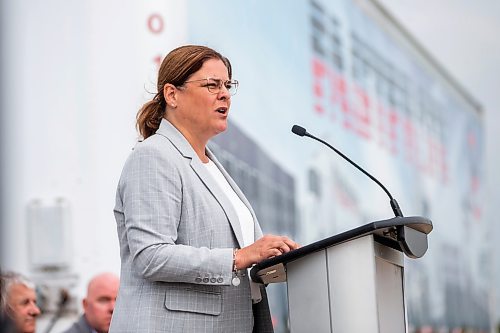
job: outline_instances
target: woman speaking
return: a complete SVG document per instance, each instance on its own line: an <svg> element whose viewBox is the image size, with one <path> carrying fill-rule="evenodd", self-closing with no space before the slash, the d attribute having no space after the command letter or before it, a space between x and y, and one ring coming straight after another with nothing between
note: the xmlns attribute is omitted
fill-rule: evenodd
<svg viewBox="0 0 500 333"><path fill-rule="evenodd" d="M273 332L264 286L251 283L247 269L262 260L285 253L298 247L295 242L284 236L263 235L255 214L246 198L206 145L213 136L226 130L232 95L236 93L239 82L233 79L230 61L214 50L203 46L187 45L175 49L167 55L160 66L157 85L158 93L142 107L137 116L137 127L144 140L136 146L126 162L117 189L115 212L121 253L121 284L109 332L232 332Z"/></svg>

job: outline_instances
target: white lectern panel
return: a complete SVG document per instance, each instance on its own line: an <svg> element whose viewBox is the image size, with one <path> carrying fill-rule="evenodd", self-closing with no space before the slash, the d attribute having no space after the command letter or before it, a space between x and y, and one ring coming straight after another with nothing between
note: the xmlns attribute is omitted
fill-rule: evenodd
<svg viewBox="0 0 500 333"><path fill-rule="evenodd" d="M338 333L353 333L357 332L370 333L379 333L377 317L377 304L375 290L376 286L375 277L376 272L373 245L373 237L370 235L337 245L327 249L329 276L329 285L331 292L332 314L331 318L332 322L333 332Z"/></svg>
<svg viewBox="0 0 500 333"><path fill-rule="evenodd" d="M326 252L322 250L292 262L287 265L287 270L288 280L287 284L291 333L312 332L332 332L330 326L330 317Z"/></svg>

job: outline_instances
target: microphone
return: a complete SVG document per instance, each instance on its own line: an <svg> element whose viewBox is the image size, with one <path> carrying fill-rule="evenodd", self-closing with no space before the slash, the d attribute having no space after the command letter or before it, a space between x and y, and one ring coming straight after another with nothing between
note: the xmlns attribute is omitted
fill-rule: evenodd
<svg viewBox="0 0 500 333"><path fill-rule="evenodd" d="M291 131L295 134L299 136L306 136L311 138L322 143L327 146L338 154L367 176L381 187L388 196L390 200L390 204L393 211L396 217L403 217L403 214L397 202L383 184L353 161L337 149L328 143L314 136L307 132L305 128L297 125L293 125Z"/></svg>

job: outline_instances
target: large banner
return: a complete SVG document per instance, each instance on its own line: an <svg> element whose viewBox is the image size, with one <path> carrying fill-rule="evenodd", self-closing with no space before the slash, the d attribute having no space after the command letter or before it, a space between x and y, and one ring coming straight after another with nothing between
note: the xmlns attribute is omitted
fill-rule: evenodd
<svg viewBox="0 0 500 333"><path fill-rule="evenodd" d="M482 262L487 250L482 241L485 232L482 219L483 151L483 124L479 108L458 85L371 1L283 1L235 3L227 1L218 4L217 16L205 14L213 11L212 4L194 0L188 2L188 42L208 44L224 52L233 61L235 78L240 79L240 90L233 100L231 119L235 128L215 140L230 156L232 171L252 200L265 230L286 232L305 244L369 222L392 217L389 199L379 187L326 147L305 138L299 138L290 133L291 126L296 123L332 144L368 170L385 185L400 204L405 215L422 215L433 219L435 230L430 236L430 250L422 260L406 262L406 288L409 322L412 327L436 326L485 328L488 324L487 273ZM285 326L286 319L278 314L277 322ZM263 180L255 183L250 174Z"/></svg>

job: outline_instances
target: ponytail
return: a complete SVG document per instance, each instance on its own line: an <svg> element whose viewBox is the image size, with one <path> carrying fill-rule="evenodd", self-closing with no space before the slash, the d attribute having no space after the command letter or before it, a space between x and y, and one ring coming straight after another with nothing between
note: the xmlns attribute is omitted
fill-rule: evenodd
<svg viewBox="0 0 500 333"><path fill-rule="evenodd" d="M157 94L153 99L144 104L140 110L138 111L136 119L137 119L136 126L138 131L140 135L145 139L152 135L156 132L159 127L165 111L165 103L162 94Z"/></svg>

